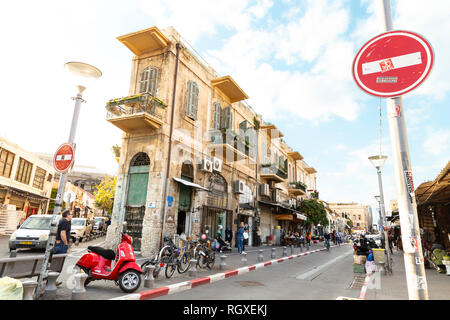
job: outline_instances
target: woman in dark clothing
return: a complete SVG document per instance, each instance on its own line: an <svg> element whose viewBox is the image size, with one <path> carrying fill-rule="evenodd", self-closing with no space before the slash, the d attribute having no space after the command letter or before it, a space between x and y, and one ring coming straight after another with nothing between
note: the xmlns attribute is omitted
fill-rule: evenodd
<svg viewBox="0 0 450 320"><path fill-rule="evenodd" d="M229 242L230 244L232 243L233 233L232 235L232 230L229 228L228 227L225 231L225 241Z"/></svg>

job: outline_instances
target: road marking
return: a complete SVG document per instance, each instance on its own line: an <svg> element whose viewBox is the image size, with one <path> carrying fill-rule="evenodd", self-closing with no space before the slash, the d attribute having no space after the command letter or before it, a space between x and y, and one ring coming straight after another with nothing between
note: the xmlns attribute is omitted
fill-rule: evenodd
<svg viewBox="0 0 450 320"><path fill-rule="evenodd" d="M349 251L351 252L346 253L331 260L326 263L314 268L314 269L311 270L296 277L296 279L304 280L312 275L313 275L322 269L327 267L332 264L333 264L337 261L351 254L353 254L353 252Z"/></svg>

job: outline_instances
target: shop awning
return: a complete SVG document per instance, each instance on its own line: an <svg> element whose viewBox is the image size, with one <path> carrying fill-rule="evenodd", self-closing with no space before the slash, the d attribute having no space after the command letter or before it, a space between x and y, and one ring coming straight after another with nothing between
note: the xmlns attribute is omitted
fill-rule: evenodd
<svg viewBox="0 0 450 320"><path fill-rule="evenodd" d="M210 190L199 185L182 179L176 178L175 177L173 178L176 182L181 183L187 186L195 188L201 190L205 191L209 191Z"/></svg>
<svg viewBox="0 0 450 320"><path fill-rule="evenodd" d="M292 221L293 219L293 215L289 214L280 214L276 215L276 220L285 220Z"/></svg>

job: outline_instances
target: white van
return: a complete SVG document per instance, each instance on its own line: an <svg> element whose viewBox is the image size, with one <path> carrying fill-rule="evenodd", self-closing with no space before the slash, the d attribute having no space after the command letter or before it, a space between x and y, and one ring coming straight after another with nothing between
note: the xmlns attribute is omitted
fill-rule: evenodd
<svg viewBox="0 0 450 320"><path fill-rule="evenodd" d="M47 244L51 223L52 215L48 214L49 215L32 215L28 217L25 221L11 236L9 242L9 247L10 251L14 249L21 248L30 248L45 249ZM58 223L62 215L57 215L57 223Z"/></svg>

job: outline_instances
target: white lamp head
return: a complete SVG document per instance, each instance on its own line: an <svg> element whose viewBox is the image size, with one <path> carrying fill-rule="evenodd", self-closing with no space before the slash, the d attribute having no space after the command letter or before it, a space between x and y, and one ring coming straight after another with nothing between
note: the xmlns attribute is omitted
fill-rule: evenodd
<svg viewBox="0 0 450 320"><path fill-rule="evenodd" d="M380 198L382 198L378 195L376 197L375 195L375 199L378 201L376 202L380 202Z"/></svg>
<svg viewBox="0 0 450 320"><path fill-rule="evenodd" d="M387 156L383 155L376 155L378 156L374 156L368 157L368 158L374 166L375 168L380 169L384 164L387 158Z"/></svg>
<svg viewBox="0 0 450 320"><path fill-rule="evenodd" d="M80 94L86 89L86 83L91 79L96 79L102 77L102 72L97 68L93 66L86 63L80 62L65 62L65 68L71 73L74 83L78 90Z"/></svg>

